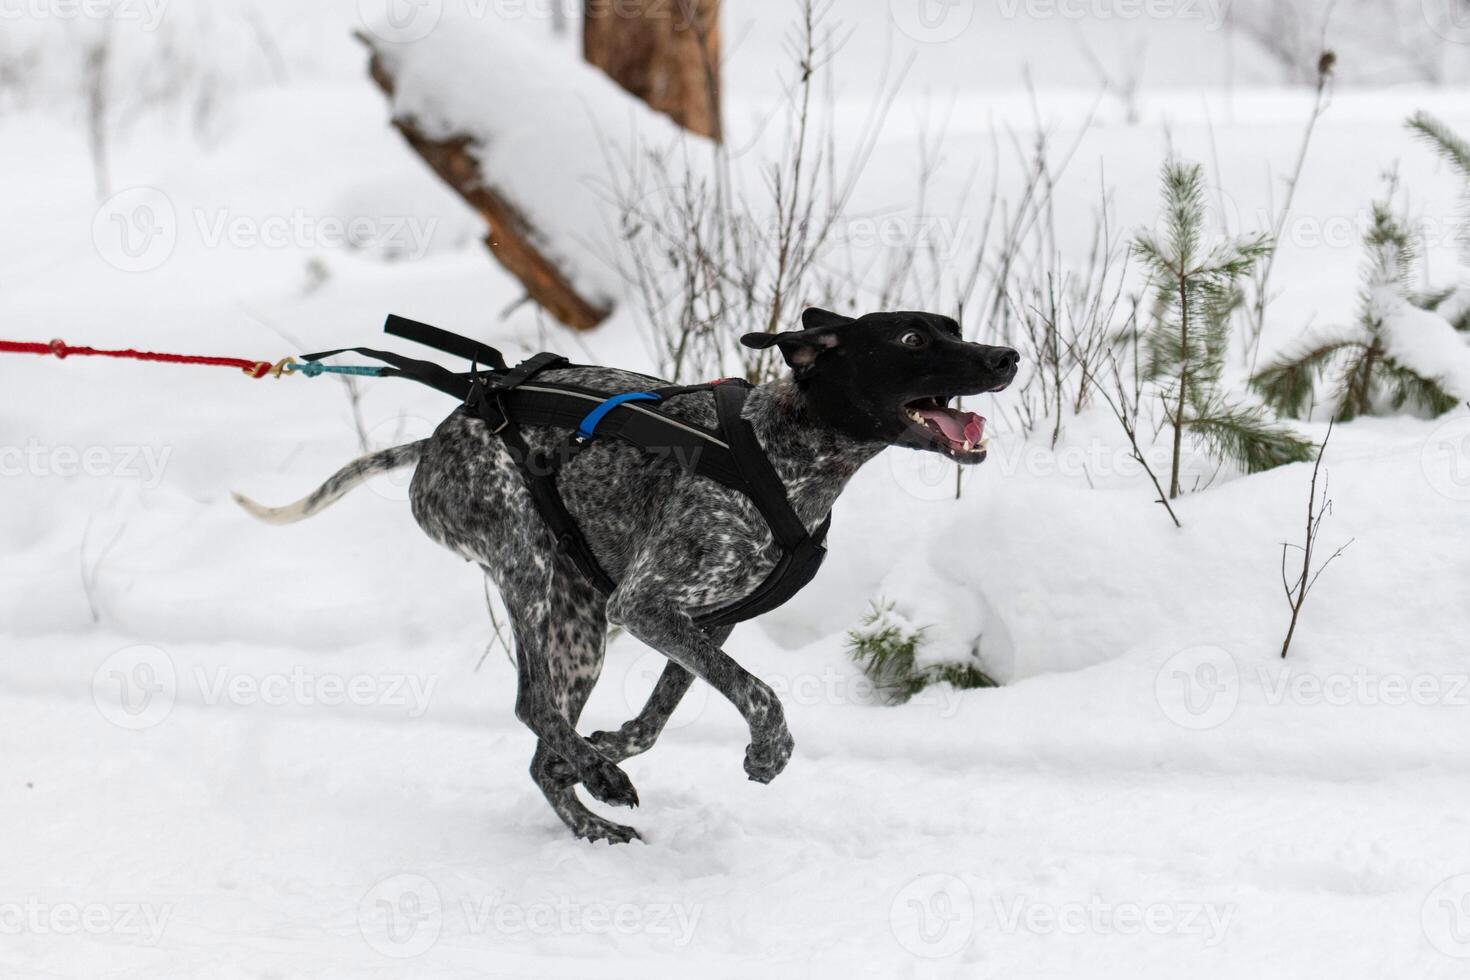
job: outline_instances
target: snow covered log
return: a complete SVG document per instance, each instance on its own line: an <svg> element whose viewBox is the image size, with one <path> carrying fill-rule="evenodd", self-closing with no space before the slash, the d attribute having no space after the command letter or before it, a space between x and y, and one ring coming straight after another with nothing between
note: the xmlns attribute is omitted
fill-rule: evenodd
<svg viewBox="0 0 1470 980"><path fill-rule="evenodd" d="M475 138L467 133L440 136L425 127L415 115L395 113L392 122L413 149L437 175L479 213L489 226L484 242L499 262L524 285L529 296L559 321L575 329L584 330L597 326L612 310L607 300L590 298L578 290L569 277L545 251L538 240L543 236L520 208L484 174L473 148ZM391 100L395 97L398 86L394 70L378 46L364 35L358 35L372 51L369 69L371 77Z"/></svg>
<svg viewBox="0 0 1470 980"><path fill-rule="evenodd" d="M626 285L617 270L624 246L619 230L624 221L620 190L631 160L669 153L677 161L708 159L710 143L683 130L586 63L572 47L520 25L445 9L436 29L420 40L404 43L383 41L381 31L358 35L371 52L369 74L390 100L393 123L416 153L485 220L489 227L486 241L497 260L522 282L530 297L565 325L581 330L593 328L611 313Z"/></svg>
<svg viewBox="0 0 1470 980"><path fill-rule="evenodd" d="M587 62L601 69L626 90L693 133L721 141L719 1L710 0L635 0L611 3L606 0L584 0L583 49Z"/></svg>

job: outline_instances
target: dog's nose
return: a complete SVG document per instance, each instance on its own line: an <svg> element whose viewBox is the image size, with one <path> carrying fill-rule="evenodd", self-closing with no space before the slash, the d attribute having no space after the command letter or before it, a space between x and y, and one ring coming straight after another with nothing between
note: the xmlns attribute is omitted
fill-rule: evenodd
<svg viewBox="0 0 1470 980"><path fill-rule="evenodd" d="M992 347L986 353L983 360L988 368L998 373L1014 371L1018 366L1020 358L1019 353L1014 349L1002 347Z"/></svg>

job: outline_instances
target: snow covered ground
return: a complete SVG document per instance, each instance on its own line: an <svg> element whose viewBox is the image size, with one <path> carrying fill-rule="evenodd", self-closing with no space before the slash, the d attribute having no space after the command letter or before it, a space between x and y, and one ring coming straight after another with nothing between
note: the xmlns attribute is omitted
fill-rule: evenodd
<svg viewBox="0 0 1470 980"><path fill-rule="evenodd" d="M791 605L736 632L728 648L783 696L797 748L789 769L769 787L743 777L744 724L715 694L696 686L655 750L625 764L644 804L629 817L647 843L596 848L568 837L525 774L534 740L513 718L514 669L492 639L478 576L412 525L402 480L376 482L314 521L279 531L249 521L228 494L292 500L360 450L345 389L331 380L250 380L227 371L0 355L0 974L9 977L1271 977L1470 976L1470 558L1470 413L1361 420L1336 428L1326 460L1334 503L1322 545L1352 543L1309 600L1288 661L1276 658L1289 614L1278 584L1281 542L1300 540L1310 466L1217 482L1177 504L1183 531L1161 514L1106 411L1069 418L1059 444L1006 431L1008 393L979 406L998 429L991 455L952 500L953 471L893 450L863 470L837 508L828 567ZM178 0L150 34L119 34L119 56L145 66L160 37L195 41L174 64L182 93L214 92L205 126L188 125L191 99L139 102L111 148L111 202L99 210L79 107L66 98L64 59L84 28L45 3L7 6L6 39L47 46L28 95L0 88L0 337L270 358L377 339L384 313L396 311L490 339L514 353L550 348L587 360L644 368L649 358L630 311L579 338L539 318L479 244L480 224L402 145L363 69L355 4L187 4ZM950 122L928 216L962 230L974 213L947 213L974 163L1032 122L1032 101L1065 143L1081 129L1099 85L1080 48L1122 67L1148 42L1133 125L1123 101L1105 97L1056 194L1063 249L1084 248L1102 180L1125 228L1153 221L1158 166L1170 148L1210 165L1234 225L1252 229L1290 169L1311 98L1249 37L1180 16L1103 16L1133 7L937 5L865 0L834 12L852 33L838 60L837 114L862 119L886 57L917 56L853 204L863 218L910 214L916 136L940 106ZM1416 83L1395 54L1367 64L1357 55L1319 128L1278 266L1266 349L1354 314L1366 206L1395 162L1416 208L1448 228L1460 187L1401 127L1421 107L1470 133L1465 90ZM979 648L1003 688L961 692L936 687L903 707L881 707L843 650L843 638L877 597L894 599L941 644ZM777 94L789 3L727 3L731 127L748 133ZM386 380L362 386L361 418L377 445L421 438L448 409L434 393ZM582 730L616 726L641 704L660 661L626 636L615 641ZM532 5L489 7L556 57L574 57ZM1430 241L1431 269L1451 276L1455 244L1447 232ZM1470 50L1451 37L1433 52L1460 79Z"/></svg>

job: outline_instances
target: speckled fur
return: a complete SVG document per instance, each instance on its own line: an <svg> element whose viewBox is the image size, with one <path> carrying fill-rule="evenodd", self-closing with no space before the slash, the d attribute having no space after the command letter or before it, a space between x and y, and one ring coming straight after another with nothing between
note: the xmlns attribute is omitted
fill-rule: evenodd
<svg viewBox="0 0 1470 980"><path fill-rule="evenodd" d="M766 578L781 555L764 520L748 497L615 440L596 440L563 467L558 481L562 496L603 567L620 586L605 600L556 549L500 439L471 411L461 408L447 418L423 447L410 492L414 517L431 538L482 567L497 584L513 618L519 676L516 713L540 738L531 774L567 827L582 838L627 841L637 832L594 815L577 800L572 787L580 781L597 800L614 805L637 805L637 792L616 763L650 748L695 675L708 682L741 711L751 730L744 768L751 779L767 783L784 769L794 745L773 691L719 649L729 629L707 632L693 625L692 615L744 598ZM751 390L744 412L787 488L793 507L810 530L820 524L848 480L883 444L855 442L811 420L795 385L783 381ZM602 667L607 623L616 623L670 660L644 710L619 730L581 737L573 727ZM658 380L609 368L570 368L545 372L539 378L613 393L661 386ZM713 397L705 391L668 400L662 408L677 417L715 427ZM554 447L567 439L565 430L527 427L521 431L532 449Z"/></svg>

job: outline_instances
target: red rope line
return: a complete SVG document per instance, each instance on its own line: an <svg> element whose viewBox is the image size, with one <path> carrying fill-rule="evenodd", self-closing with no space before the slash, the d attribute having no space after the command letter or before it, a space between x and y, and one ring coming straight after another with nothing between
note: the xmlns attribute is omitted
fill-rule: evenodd
<svg viewBox="0 0 1470 980"><path fill-rule="evenodd" d="M98 356L156 362L231 367L242 370L252 378L263 378L272 368L272 363L239 358L187 355L142 351L132 349L106 350L85 346L70 346L58 338L47 343L18 342L0 340L0 353L24 353L56 356L59 360L69 356Z"/></svg>

